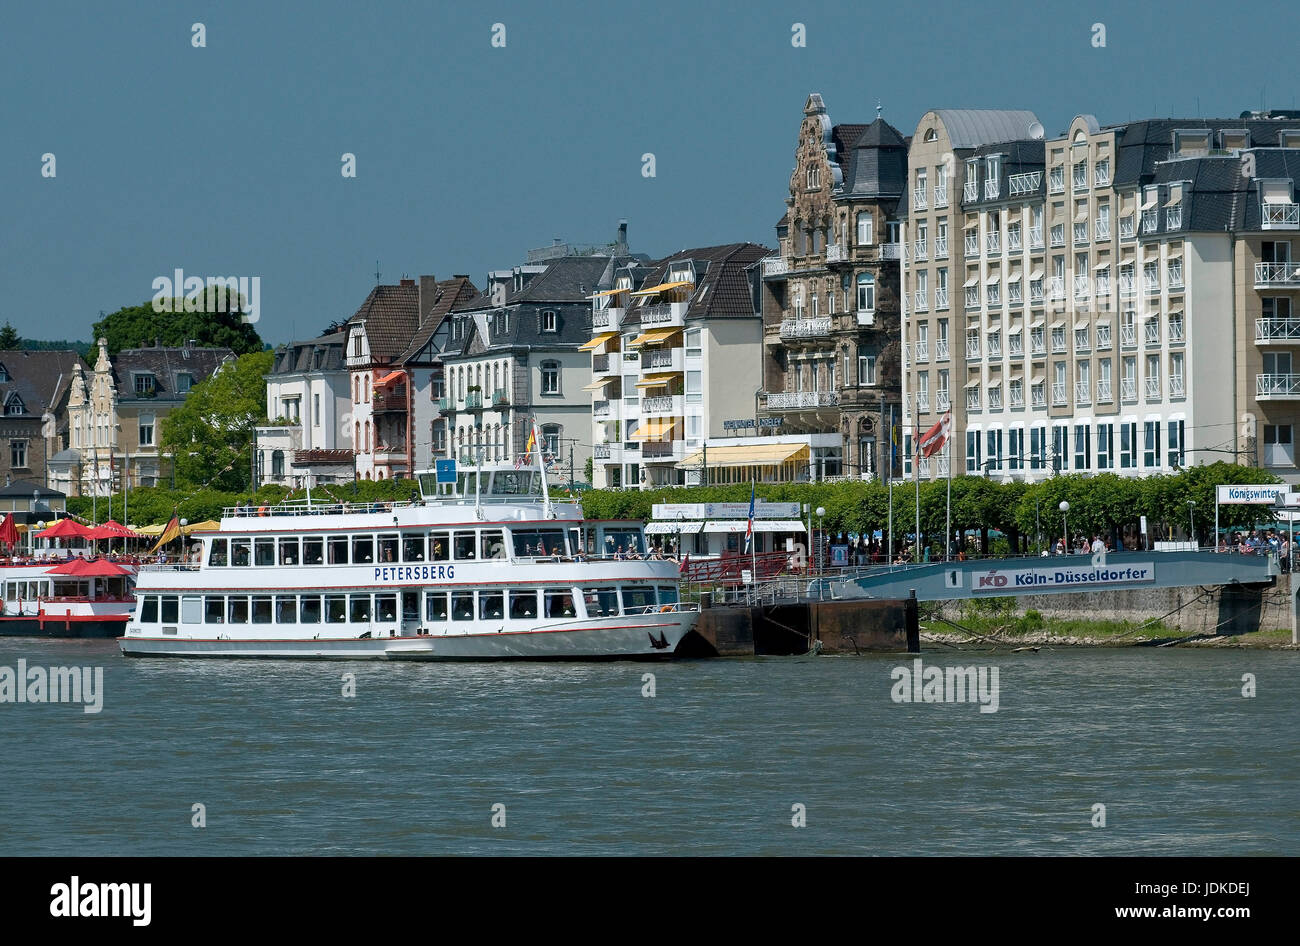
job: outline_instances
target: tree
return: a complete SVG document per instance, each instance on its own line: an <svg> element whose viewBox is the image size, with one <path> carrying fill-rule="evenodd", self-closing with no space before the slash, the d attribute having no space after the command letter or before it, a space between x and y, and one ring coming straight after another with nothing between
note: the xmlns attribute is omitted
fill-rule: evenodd
<svg viewBox="0 0 1300 946"><path fill-rule="evenodd" d="M22 346L22 339L8 320L0 329L0 350L19 350Z"/></svg>
<svg viewBox="0 0 1300 946"><path fill-rule="evenodd" d="M263 343L253 326L243 320L238 310L238 304L225 300L224 311L184 312L183 300L177 300L182 311L156 312L151 303L124 307L93 324L93 341L106 337L110 356L124 349L153 345L157 341L166 346L182 346L190 340L203 347L226 347L240 355L263 350Z"/></svg>
<svg viewBox="0 0 1300 946"><path fill-rule="evenodd" d="M209 378L194 387L184 403L163 419L161 443L163 453L173 455L178 483L191 487L207 484L211 489L232 491L247 490L251 483L251 453L256 426L266 418L265 376L272 369L273 352L259 351L241 356L233 364L227 363Z"/></svg>

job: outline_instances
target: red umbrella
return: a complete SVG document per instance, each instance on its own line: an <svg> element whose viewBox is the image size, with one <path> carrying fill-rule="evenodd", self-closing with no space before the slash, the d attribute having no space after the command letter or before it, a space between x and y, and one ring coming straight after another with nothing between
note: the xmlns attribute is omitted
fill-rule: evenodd
<svg viewBox="0 0 1300 946"><path fill-rule="evenodd" d="M17 529L12 513L6 515L4 519L0 524L0 542L13 546L17 545L19 541L19 537Z"/></svg>
<svg viewBox="0 0 1300 946"><path fill-rule="evenodd" d="M139 534L127 528L114 520L109 520L104 523L92 528L86 533L86 537L93 539L134 538L143 538Z"/></svg>
<svg viewBox="0 0 1300 946"><path fill-rule="evenodd" d="M130 575L130 571L104 559L88 560L81 558L74 558L50 569L48 574L54 574L75 577L118 577Z"/></svg>
<svg viewBox="0 0 1300 946"><path fill-rule="evenodd" d="M85 538L91 530L87 527L70 518L59 519L54 525L37 534L37 538Z"/></svg>

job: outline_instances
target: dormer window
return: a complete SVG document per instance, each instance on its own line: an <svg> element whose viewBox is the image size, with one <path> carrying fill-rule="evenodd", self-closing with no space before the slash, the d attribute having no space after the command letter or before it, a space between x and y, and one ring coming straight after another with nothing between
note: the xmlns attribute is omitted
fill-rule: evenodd
<svg viewBox="0 0 1300 946"><path fill-rule="evenodd" d="M1290 129L1292 130L1281 130L1279 133L1279 146L1285 148L1300 148L1300 130Z"/></svg>
<svg viewBox="0 0 1300 946"><path fill-rule="evenodd" d="M353 337L353 356L358 358L362 357L362 337L360 331L355 331Z"/></svg>
<svg viewBox="0 0 1300 946"><path fill-rule="evenodd" d="M188 373L178 373L176 377L176 389L177 393L188 393L193 386L193 376Z"/></svg>
<svg viewBox="0 0 1300 946"><path fill-rule="evenodd" d="M924 141L929 142L933 142L937 140L937 132L934 128L926 129L924 136Z"/></svg>
<svg viewBox="0 0 1300 946"><path fill-rule="evenodd" d="M1241 150L1248 147L1249 139L1249 132L1243 129L1241 130L1223 130L1221 133L1221 142L1222 150L1227 151Z"/></svg>
<svg viewBox="0 0 1300 946"><path fill-rule="evenodd" d="M5 416L18 416L26 413L25 405L20 397L16 394L12 394L5 403Z"/></svg>
<svg viewBox="0 0 1300 946"><path fill-rule="evenodd" d="M134 391L137 396L152 396L155 392L155 379L153 375L140 373L133 376Z"/></svg>
<svg viewBox="0 0 1300 946"><path fill-rule="evenodd" d="M558 313L553 310L546 310L541 313L541 331L549 333L553 333L558 331Z"/></svg>
<svg viewBox="0 0 1300 946"><path fill-rule="evenodd" d="M11 380L7 369L0 363L0 383L7 383Z"/></svg>
<svg viewBox="0 0 1300 946"><path fill-rule="evenodd" d="M1204 129L1192 129L1190 130L1176 130L1173 134L1173 149L1176 154L1185 157L1204 156L1208 154L1209 148L1209 131Z"/></svg>

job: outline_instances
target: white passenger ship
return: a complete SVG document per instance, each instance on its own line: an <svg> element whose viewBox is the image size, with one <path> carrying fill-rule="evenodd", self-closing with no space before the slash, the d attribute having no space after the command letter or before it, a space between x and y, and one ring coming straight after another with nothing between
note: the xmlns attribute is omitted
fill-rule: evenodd
<svg viewBox="0 0 1300 946"><path fill-rule="evenodd" d="M643 521L585 521L579 503L550 502L541 470L500 465L458 470L454 483L438 483L434 472L419 472L420 502L322 505L308 501L272 507L227 508L219 531L202 536L201 558L196 564L143 566L136 581L137 608L119 642L123 654L130 656L356 658L435 660L648 658L670 656L698 619L698 607L680 602L677 563L647 558Z"/></svg>

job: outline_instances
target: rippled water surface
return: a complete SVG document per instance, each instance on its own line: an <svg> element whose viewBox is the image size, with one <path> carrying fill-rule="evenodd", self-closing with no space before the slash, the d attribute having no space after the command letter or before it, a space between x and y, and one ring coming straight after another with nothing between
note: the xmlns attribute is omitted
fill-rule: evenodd
<svg viewBox="0 0 1300 946"><path fill-rule="evenodd" d="M0 703L0 854L439 854L443 853L754 854L1300 854L1297 653L1183 649L1065 649L1035 653L926 652L926 664L997 666L1000 709L982 715L973 704L901 704L891 700L891 670L912 664L906 656L771 658L644 664L417 664L126 660L111 642L46 642L0 639L0 666L103 666L104 709L88 715L77 706ZM1244 673L1255 674L1257 697L1242 697ZM1106 828L1092 827L1093 805L1106 805ZM191 826L195 803L206 806L206 828ZM806 806L806 828L792 827L794 805ZM492 827L493 805L505 805L505 827ZM642 696L645 673L654 673L656 696ZM341 695L348 674L355 674L355 698Z"/></svg>

